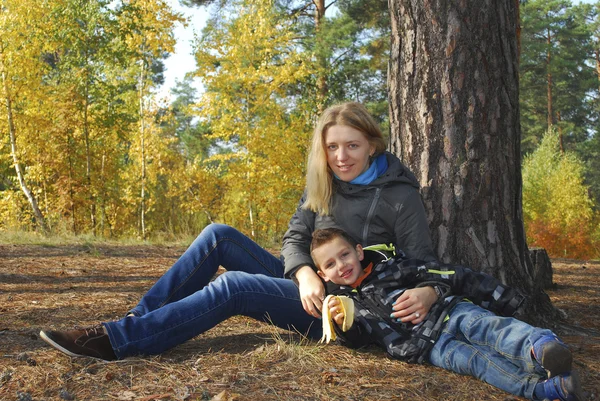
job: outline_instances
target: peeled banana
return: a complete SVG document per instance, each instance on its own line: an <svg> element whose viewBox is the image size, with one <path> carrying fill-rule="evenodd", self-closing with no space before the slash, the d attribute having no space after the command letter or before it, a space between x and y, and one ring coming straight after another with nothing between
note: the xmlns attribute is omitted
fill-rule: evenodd
<svg viewBox="0 0 600 401"><path fill-rule="evenodd" d="M335 324L331 315L328 305L331 298L335 298L338 300L344 316L343 323L341 328L344 333L349 330L353 323L354 319L354 303L352 299L346 296L342 296L328 295L323 302L322 318L323 326L323 335L320 342L328 343L333 340L336 341L336 336L333 325Z"/></svg>

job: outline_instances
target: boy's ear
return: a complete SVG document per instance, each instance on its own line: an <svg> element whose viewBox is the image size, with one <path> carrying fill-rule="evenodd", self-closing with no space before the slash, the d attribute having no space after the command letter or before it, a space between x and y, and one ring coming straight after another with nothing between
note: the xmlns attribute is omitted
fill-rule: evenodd
<svg viewBox="0 0 600 401"><path fill-rule="evenodd" d="M317 269L317 274L326 282L330 281L329 280L329 278L325 276L325 274L319 269Z"/></svg>
<svg viewBox="0 0 600 401"><path fill-rule="evenodd" d="M364 255L363 246L362 248L361 244L357 244L356 247L356 249L359 261L361 261L364 259Z"/></svg>

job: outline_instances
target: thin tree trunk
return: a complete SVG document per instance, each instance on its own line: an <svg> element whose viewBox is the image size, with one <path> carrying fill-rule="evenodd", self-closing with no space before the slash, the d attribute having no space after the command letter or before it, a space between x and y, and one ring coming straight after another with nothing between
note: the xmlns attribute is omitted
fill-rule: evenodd
<svg viewBox="0 0 600 401"><path fill-rule="evenodd" d="M90 145L89 122L89 78L86 73L85 92L84 94L85 98L84 103L83 128L86 153L86 183L90 206L90 215L93 235L96 236L96 202L93 190L91 176L91 156Z"/></svg>
<svg viewBox="0 0 600 401"><path fill-rule="evenodd" d="M550 47L551 45L551 34L549 30L547 32L547 55L546 59L547 67L547 120L548 130L553 124L553 108L552 85L553 85L552 80L552 74L550 69L551 57Z"/></svg>
<svg viewBox="0 0 600 401"><path fill-rule="evenodd" d="M518 54L516 36L516 2L445 2L389 0L392 23L391 58L389 68L391 151L402 157L420 181L433 239L439 258L445 262L461 264L487 272L531 295L540 317L553 319L557 313L533 276L533 267L526 242L522 213L521 193L522 187L520 149L521 137L518 102Z"/></svg>
<svg viewBox="0 0 600 401"><path fill-rule="evenodd" d="M250 104L251 100L248 92L246 92L246 106L245 113L246 135L247 141L246 148L247 152L246 157L246 174L247 190L249 194L248 201L248 213L251 233L251 237L256 240L254 216L253 205L253 201L254 197L253 193L253 186L251 181L250 170L252 168L250 160L251 155L254 150L250 148L252 143L251 138L252 134L249 127L251 123L252 117L250 114Z"/></svg>
<svg viewBox="0 0 600 401"><path fill-rule="evenodd" d="M319 74L317 78L317 91L319 112L322 112L327 98L328 89L326 72L328 68L326 59L319 55L317 62L320 68ZM326 9L325 4L325 0L314 0L315 8L314 20L315 24L315 30L317 42L321 42L322 34L322 26L324 19Z"/></svg>
<svg viewBox="0 0 600 401"><path fill-rule="evenodd" d="M70 201L72 220L72 229L74 234L78 234L78 230L76 220L76 210L74 194L73 181L73 161L72 157L73 141L70 130L68 130L67 133L68 163L69 161L69 191Z"/></svg>
<svg viewBox="0 0 600 401"><path fill-rule="evenodd" d="M102 156L101 163L100 177L101 189L101 198L100 202L101 212L101 222L100 220L101 235L105 235L105 225L108 225L109 231L109 237L112 238L113 236L113 231L112 226L108 218L106 211L106 201L107 197L106 188L106 176L105 172L106 158L106 153L104 152Z"/></svg>
<svg viewBox="0 0 600 401"><path fill-rule="evenodd" d="M0 59L2 63L0 66L2 73L1 73L6 104L8 127L11 146L11 151L14 167L16 172L20 187L29 202L38 226L45 234L49 231L45 220L39 208L36 198L30 190L23 174L18 156L16 137L16 128L15 128L11 95L8 87L7 76L3 60Z"/></svg>
<svg viewBox="0 0 600 401"><path fill-rule="evenodd" d="M600 49L596 49L595 54L595 58L596 64L595 68L599 84L598 92L599 91L600 93ZM597 37L596 40L596 44L597 46L600 45L600 38Z"/></svg>
<svg viewBox="0 0 600 401"><path fill-rule="evenodd" d="M145 149L145 119L144 96L145 68L145 62L141 59L141 66L139 87L139 103L140 125L141 147L141 190L140 215L141 235L142 239L146 240L145 213L145 190L146 172Z"/></svg>
<svg viewBox="0 0 600 401"><path fill-rule="evenodd" d="M521 47L521 28L520 7L520 1L522 0L514 0L516 12L516 21L517 19L516 28L517 52L517 59L518 63L520 61Z"/></svg>

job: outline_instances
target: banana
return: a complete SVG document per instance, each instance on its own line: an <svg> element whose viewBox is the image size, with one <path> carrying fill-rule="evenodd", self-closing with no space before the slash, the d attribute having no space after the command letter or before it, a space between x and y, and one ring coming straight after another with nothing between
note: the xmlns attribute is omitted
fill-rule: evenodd
<svg viewBox="0 0 600 401"><path fill-rule="evenodd" d="M342 296L328 295L323 302L322 318L323 326L323 335L320 341L321 342L329 343L331 340L335 341L337 336L336 335L333 327L334 323L328 305L331 298L334 297L339 301L344 317L343 323L341 328L344 333L349 330L353 323L354 319L354 303L352 299L346 296Z"/></svg>

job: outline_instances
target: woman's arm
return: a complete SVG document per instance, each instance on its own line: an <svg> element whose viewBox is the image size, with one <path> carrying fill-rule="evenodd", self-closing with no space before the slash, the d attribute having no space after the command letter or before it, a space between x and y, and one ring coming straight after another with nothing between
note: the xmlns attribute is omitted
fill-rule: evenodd
<svg viewBox="0 0 600 401"><path fill-rule="evenodd" d="M309 210L303 209L301 207L305 200L305 193L300 200L296 211L290 220L287 230L283 238L281 252L282 261L284 264L284 275L286 278L297 279L296 272L304 266L315 267L310 254L310 244L315 223L315 213Z"/></svg>
<svg viewBox="0 0 600 401"><path fill-rule="evenodd" d="M295 280L298 284L300 296L304 310L310 315L319 318L321 314L322 303L325 297L325 289L322 281L315 271L314 263L310 254L310 243L312 239L312 232L314 231L315 213L301 207L304 203L306 194L304 194L300 200L296 211L292 217L289 224L288 229L284 236L281 252L282 260L285 269L284 272L285 277Z"/></svg>
<svg viewBox="0 0 600 401"><path fill-rule="evenodd" d="M297 269L295 275L299 288L300 296L304 310L309 314L317 318L321 317L321 312L323 305L323 301L325 297L325 289L322 281L312 268L313 267L305 265Z"/></svg>

